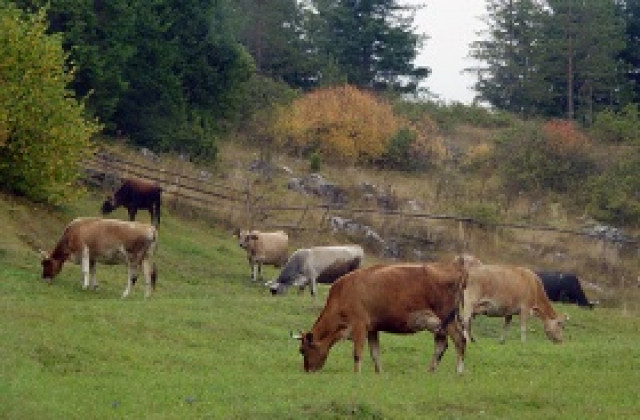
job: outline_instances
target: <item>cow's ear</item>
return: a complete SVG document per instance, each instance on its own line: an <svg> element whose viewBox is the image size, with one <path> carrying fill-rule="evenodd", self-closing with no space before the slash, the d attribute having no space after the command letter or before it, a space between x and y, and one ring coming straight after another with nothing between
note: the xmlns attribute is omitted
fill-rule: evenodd
<svg viewBox="0 0 640 420"><path fill-rule="evenodd" d="M45 251L41 249L40 248L39 253L41 256L42 260L44 260L49 259L49 255L48 252Z"/></svg>

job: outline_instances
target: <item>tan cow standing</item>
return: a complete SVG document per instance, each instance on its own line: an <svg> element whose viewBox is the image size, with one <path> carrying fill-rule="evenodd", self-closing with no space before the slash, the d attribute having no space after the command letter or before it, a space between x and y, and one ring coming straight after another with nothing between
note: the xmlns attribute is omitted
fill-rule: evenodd
<svg viewBox="0 0 640 420"><path fill-rule="evenodd" d="M324 308L310 331L300 334L297 338L301 340L300 351L303 356L303 369L309 373L322 368L333 345L341 339L353 339L354 371L361 372L361 359L364 343L368 341L370 353L375 365L375 372L381 372L379 340L379 331L401 334L410 334L426 330L434 333L434 351L429 370L435 370L448 345L448 336L453 340L457 353L457 372L462 373L464 366L464 356L466 341L457 315L467 274L463 263L457 259L451 263L378 265L357 270L343 276L332 285Z"/></svg>
<svg viewBox="0 0 640 420"><path fill-rule="evenodd" d="M558 317L546 294L540 279L533 271L523 267L504 265L485 265L479 263L467 264L469 276L464 294L463 323L466 339L472 339L470 329L471 320L477 313L493 317L504 317L505 321L503 331L499 341L503 343L511 323L513 315L520 315L521 341L526 341L526 327L529 316L534 315L542 320L547 337L554 342L561 342L563 338L563 325L568 318L564 315Z"/></svg>
<svg viewBox="0 0 640 420"><path fill-rule="evenodd" d="M77 218L68 224L51 254L42 251L43 256L42 265L42 278L49 282L60 272L65 261L69 260L82 266L83 278L83 288L97 287L96 270L96 262L107 264L123 264L128 266L128 283L122 297L128 297L140 271L142 271L146 281L146 288L145 297L149 296L156 283L156 271L150 260L153 255L157 242L157 229L152 225L143 223L110 219L92 218Z"/></svg>
<svg viewBox="0 0 640 420"><path fill-rule="evenodd" d="M256 230L237 230L235 235L238 240L239 246L245 249L251 269L251 280L255 282L257 278L262 276L262 265L269 265L277 267L281 267L287 262L288 256L288 236L284 231L268 232L263 232Z"/></svg>

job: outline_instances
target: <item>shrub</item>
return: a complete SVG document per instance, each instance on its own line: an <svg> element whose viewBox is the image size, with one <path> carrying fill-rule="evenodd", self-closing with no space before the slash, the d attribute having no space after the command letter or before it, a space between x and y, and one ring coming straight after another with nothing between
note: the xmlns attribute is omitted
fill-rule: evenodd
<svg viewBox="0 0 640 420"><path fill-rule="evenodd" d="M588 211L591 216L603 222L623 225L640 226L640 152L633 157L616 164L607 171L591 180L588 187Z"/></svg>
<svg viewBox="0 0 640 420"><path fill-rule="evenodd" d="M595 173L596 167L594 159L590 155L590 141L573 123L562 121L552 121L541 126L535 123L526 123L509 131L496 143L496 154L499 164L499 170L503 184L508 193L549 191L560 193L566 193L581 188L584 180Z"/></svg>
<svg viewBox="0 0 640 420"><path fill-rule="evenodd" d="M603 111L597 114L591 130L593 137L601 141L608 143L640 143L640 111L637 104L629 104L622 109L620 113L616 113L610 110Z"/></svg>
<svg viewBox="0 0 640 420"><path fill-rule="evenodd" d="M348 163L365 162L378 158L385 152L389 141L402 125L402 121L394 115L392 107L372 94L347 85L316 90L297 99L289 106L281 107L273 128L274 135L279 143L307 152L316 151L320 153L326 158Z"/></svg>
<svg viewBox="0 0 640 420"><path fill-rule="evenodd" d="M8 3L1 1L0 14L0 54L4 63L0 66L0 78L2 85L0 92L0 178L3 182L3 187L37 201L59 204L73 197L78 190L75 182L80 174L79 164L91 151L90 139L100 128L98 123L85 117L84 104L76 100L73 93L66 88L72 80L73 72L66 70L65 59L60 35L48 35L44 10L33 14L24 13Z"/></svg>

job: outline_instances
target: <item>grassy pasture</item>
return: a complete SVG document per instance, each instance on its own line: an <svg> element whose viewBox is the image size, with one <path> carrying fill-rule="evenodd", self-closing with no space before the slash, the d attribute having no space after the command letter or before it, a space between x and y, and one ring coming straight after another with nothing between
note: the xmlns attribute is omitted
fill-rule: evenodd
<svg viewBox="0 0 640 420"><path fill-rule="evenodd" d="M140 283L127 301L119 298L125 286L126 268L98 266L98 291L82 291L79 266L68 264L50 286L39 281L39 258L32 247L51 249L64 225L76 215L97 215L100 201L96 196L54 213L0 195L0 223L3 227L0 249L0 417L10 419L134 419L237 418L320 419L529 418L638 418L640 411L636 388L640 363L639 315L634 309L600 308L590 311L567 305L554 306L570 315L564 344L555 345L545 339L540 320L531 321L526 344L521 343L516 321L504 345L497 344L502 320L477 318L473 327L478 340L467 347L466 373L455 375L455 353L451 347L437 372L430 374L426 370L432 351L432 336L426 333L409 336L381 335L383 374L375 375L370 359L365 357L362 375L352 374L351 342L336 344L323 371L310 375L303 373L296 342L288 337L291 330L310 328L322 306L328 289L323 287L318 301L293 293L274 299L260 285L250 282L246 259L229 232L199 220L186 220L164 212L157 258L159 281L157 292L145 301ZM266 278L276 275L276 269L266 268ZM144 211L139 217L146 221L149 215Z"/></svg>

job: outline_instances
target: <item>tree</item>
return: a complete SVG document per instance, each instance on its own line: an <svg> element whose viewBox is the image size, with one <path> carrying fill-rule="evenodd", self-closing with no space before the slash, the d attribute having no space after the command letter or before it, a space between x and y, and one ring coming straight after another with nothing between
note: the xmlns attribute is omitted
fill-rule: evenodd
<svg viewBox="0 0 640 420"><path fill-rule="evenodd" d="M540 72L550 83L550 90L557 93L547 114L555 116L565 116L570 119L578 118L588 124L592 124L595 113L607 107L619 106L627 89L624 82L625 68L618 58L625 46L624 28L622 20L616 13L615 0L549 0L543 20L546 35L539 40L544 56Z"/></svg>
<svg viewBox="0 0 640 420"><path fill-rule="evenodd" d="M47 22L43 9L34 14L24 13L5 0L0 0L0 51L4 63L0 67L0 80L4 81L0 92L0 174L4 187L37 201L59 204L73 196L78 190L75 182L80 174L79 162L91 152L90 138L99 131L100 125L86 117L83 103L76 100L72 91L66 88L73 79L73 72L66 70L66 60L60 35L47 35Z"/></svg>
<svg viewBox="0 0 640 420"><path fill-rule="evenodd" d="M175 0L156 0L138 4L135 41L136 53L126 66L125 74L130 85L119 104L115 117L120 128L138 144L158 149L176 150L204 157L215 157L215 134L225 128L225 122L234 119L239 111L239 98L242 94L242 89L253 73L253 60L243 47L235 41L227 23L229 6L225 1L215 2L204 0L179 1Z"/></svg>
<svg viewBox="0 0 640 420"><path fill-rule="evenodd" d="M542 9L536 0L490 0L487 4L487 15L484 20L488 28L481 40L472 43L470 56L485 64L468 70L476 72L479 78L475 88L479 93L479 99L486 101L497 108L523 115L533 115L539 112L537 101L531 99L535 97L540 99L547 95L544 82L540 80L538 58L536 47L541 36L540 18Z"/></svg>
<svg viewBox="0 0 640 420"><path fill-rule="evenodd" d="M640 45L640 0L626 0L618 3L619 11L624 20L625 24L626 46L621 53L621 58L628 67L627 77L632 85L633 93L633 102L640 103L640 49L636 46Z"/></svg>
<svg viewBox="0 0 640 420"><path fill-rule="evenodd" d="M259 74L277 80L282 80L294 88L310 88L317 82L317 64L314 57L311 53L312 46L306 32L306 15L301 2L294 0L236 0L233 4L235 19L238 23L238 39L251 53L256 63L256 69Z"/></svg>
<svg viewBox="0 0 640 420"><path fill-rule="evenodd" d="M113 117L121 97L128 88L128 82L125 77L126 65L136 52L135 46L132 42L136 15L135 3L127 0L114 0L106 2L96 2L88 0L22 0L16 1L25 11L46 6L49 23L48 33L61 33L63 37L63 46L75 68L74 78L71 86L79 98L86 98L86 107L102 121L106 123L107 131L115 132L116 126Z"/></svg>
<svg viewBox="0 0 640 420"><path fill-rule="evenodd" d="M415 67L413 63L424 37L414 34L412 26L416 7L401 6L397 0L313 0L308 26L312 43L322 64L319 83L321 83L325 69L335 70L336 65L344 76L343 82L363 88L372 88L376 90L384 90L390 88L411 92L416 90L418 82L428 76L430 69L423 67Z"/></svg>
<svg viewBox="0 0 640 420"><path fill-rule="evenodd" d="M624 105L628 89L624 77L626 69L618 58L625 45L622 21L616 13L616 4L614 0L551 0L544 2L532 0L490 0L488 7L487 21L490 28L485 39L474 43L471 55L486 64L474 70L479 73L479 81L475 88L480 92L480 97L498 108L530 115L576 118L587 124L592 123L594 114L607 107Z"/></svg>

